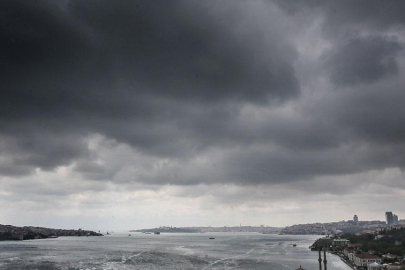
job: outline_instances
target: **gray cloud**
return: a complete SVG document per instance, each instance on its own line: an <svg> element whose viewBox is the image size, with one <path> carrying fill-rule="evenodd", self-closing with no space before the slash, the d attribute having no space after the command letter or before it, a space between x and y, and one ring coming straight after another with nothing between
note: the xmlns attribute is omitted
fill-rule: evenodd
<svg viewBox="0 0 405 270"><path fill-rule="evenodd" d="M384 31L392 27L404 27L405 20L402 15L405 10L405 4L399 0L386 3L382 3L378 1L366 1L368 0L352 1L348 0L338 1L329 0L327 1L313 0L301 2L276 0L275 2L289 15L296 16L300 13L310 12L314 12L325 20L324 25L324 34L331 37L337 33L347 32L353 30L364 29L371 30Z"/></svg>
<svg viewBox="0 0 405 270"><path fill-rule="evenodd" d="M44 1L35 3L8 1L2 3L0 36L1 42L0 115L1 151L0 168L3 175L19 176L33 173L36 167L50 171L62 165L71 167L75 175L89 181L100 180L123 184L130 182L185 185L225 183L244 185L293 183L325 176L337 176L393 167L403 167L403 81L403 44L398 29L403 27L402 4L398 3L382 7L377 1L367 4L359 2L275 2L215 2L177 1L165 3L144 2L78 1L72 0L59 4ZM312 62L305 62L305 38L300 36L312 26L301 24L303 16L307 22L319 22L321 31L316 33L322 48L321 57ZM90 146L94 135L104 138L96 147Z"/></svg>
<svg viewBox="0 0 405 270"><path fill-rule="evenodd" d="M14 165L25 164L50 169L60 165L67 165L83 155L84 137L96 132L129 144L151 155L183 154L195 148L205 147L213 142L199 142L192 137L195 131L183 126L182 132L176 129L181 125L186 125L196 117L202 128L204 124L221 126L239 106L248 103L265 105L271 102L282 102L298 96L299 88L292 63L296 55L293 48L275 30L271 39L261 30L250 31L261 23L256 18L244 15L245 3L236 3L228 10L214 3L182 2L159 4L142 2L70 1L63 5L45 1L32 3L20 1L7 1L2 3L1 19L5 22L0 29L2 46L1 77L0 126L4 135L13 137L17 147L24 148L28 157L13 160ZM206 121L212 116L217 117L215 125ZM50 143L55 139L59 140L57 145Z"/></svg>
<svg viewBox="0 0 405 270"><path fill-rule="evenodd" d="M361 83L372 83L384 78L389 78L394 75L398 75L398 69L399 69L396 57L403 48L402 44L395 40L391 40L386 37L373 36L369 37L351 39L348 41L334 52L332 54L327 61L326 66L331 67L331 81L340 86L344 86Z"/></svg>

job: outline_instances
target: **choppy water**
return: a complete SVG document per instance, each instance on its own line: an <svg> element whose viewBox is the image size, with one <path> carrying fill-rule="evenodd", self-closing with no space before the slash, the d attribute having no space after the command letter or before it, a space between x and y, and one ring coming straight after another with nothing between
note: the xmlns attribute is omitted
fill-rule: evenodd
<svg viewBox="0 0 405 270"><path fill-rule="evenodd" d="M56 239L49 239L14 242L10 241L0 242L0 269L28 269L57 269L72 270L87 269L96 270L131 269L190 269L209 270L222 269L279 270L295 270L301 263L303 268L317 270L317 252L311 252L308 248L317 237L313 236L290 236L232 233L176 234L147 235L134 232L130 238L127 234L117 234L101 237L63 237ZM328 255L328 270L351 270L337 256ZM291 245L297 243L297 248ZM208 239L215 236L215 240Z"/></svg>

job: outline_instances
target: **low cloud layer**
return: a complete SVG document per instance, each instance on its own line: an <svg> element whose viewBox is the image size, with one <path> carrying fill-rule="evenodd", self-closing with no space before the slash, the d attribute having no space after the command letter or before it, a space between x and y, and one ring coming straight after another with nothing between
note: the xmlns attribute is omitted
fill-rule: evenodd
<svg viewBox="0 0 405 270"><path fill-rule="evenodd" d="M256 209L257 204L265 205L267 213L276 213L281 201L295 209L297 192L320 197L332 194L331 204L336 205L343 196L355 203L363 188L371 195L378 195L372 185L383 186L378 177L387 171L395 175L399 190L403 190L403 170L405 166L404 55L404 5L400 2L382 3L378 1L312 1L300 2L266 1L174 1L163 3L138 1L5 1L0 4L0 90L0 180L4 188L0 198L5 203L25 198L16 209L25 209L30 203L45 211L53 211L40 200L68 203L81 207L77 202L85 201L88 208L99 207L97 195L113 205L116 198L112 193L141 194L140 205L152 204L158 207L166 201L152 195L164 191L167 201L181 206L184 192L203 191L192 204L198 208L203 204L208 208L239 200L237 208ZM315 219L319 208L314 200L301 210ZM357 210L371 216L378 214L358 206ZM212 187L222 187L223 193L210 192ZM347 213L347 205L340 208L342 219ZM65 222L78 213L66 212ZM209 219L214 223L225 222L221 217ZM277 221L280 226L290 220L283 217ZM274 191L259 196L261 190ZM204 210L195 211L205 218ZM14 221L12 214L3 219ZM182 223L179 210L177 223ZM24 191L23 186L34 187ZM374 177L358 177L370 174Z"/></svg>

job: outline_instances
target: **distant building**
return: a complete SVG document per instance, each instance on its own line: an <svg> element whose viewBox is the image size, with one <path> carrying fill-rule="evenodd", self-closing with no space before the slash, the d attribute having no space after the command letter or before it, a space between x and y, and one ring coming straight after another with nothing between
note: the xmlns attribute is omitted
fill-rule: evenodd
<svg viewBox="0 0 405 270"><path fill-rule="evenodd" d="M353 220L357 225L358 222L358 216L356 215L354 215Z"/></svg>
<svg viewBox="0 0 405 270"><path fill-rule="evenodd" d="M396 224L399 222L398 215L394 214L393 217L393 223Z"/></svg>
<svg viewBox="0 0 405 270"><path fill-rule="evenodd" d="M382 258L384 258L388 259L393 260L397 259L397 256L393 254L388 253L383 255L382 254Z"/></svg>
<svg viewBox="0 0 405 270"><path fill-rule="evenodd" d="M349 243L348 246L350 248L358 250L361 249L362 245L361 243Z"/></svg>
<svg viewBox="0 0 405 270"><path fill-rule="evenodd" d="M350 240L346 239L334 239L332 242L332 246L344 247L348 246L349 243L350 245Z"/></svg>
<svg viewBox="0 0 405 270"><path fill-rule="evenodd" d="M393 213L391 212L387 212L385 213L386 219L387 226L388 225L392 225L394 221Z"/></svg>
<svg viewBox="0 0 405 270"><path fill-rule="evenodd" d="M375 263L373 262L380 263L381 263L382 259L379 257L378 256L367 253L361 253L359 254L355 254L353 260L354 264L358 266L366 267L370 264Z"/></svg>
<svg viewBox="0 0 405 270"><path fill-rule="evenodd" d="M326 248L330 247L331 244L332 246L333 239L329 237L325 237L318 239L316 242L317 246L320 247L326 247Z"/></svg>
<svg viewBox="0 0 405 270"><path fill-rule="evenodd" d="M356 255L352 252L349 252L348 255L349 261L353 262L354 260L354 255Z"/></svg>
<svg viewBox="0 0 405 270"><path fill-rule="evenodd" d="M388 270L398 270L403 269L405 268L405 264L402 264L397 262L395 263L389 263L386 268Z"/></svg>
<svg viewBox="0 0 405 270"><path fill-rule="evenodd" d="M379 263L375 262L372 263L367 265L367 270L379 270L381 269L381 265Z"/></svg>
<svg viewBox="0 0 405 270"><path fill-rule="evenodd" d="M373 238L376 240L382 239L383 238L387 236L385 235L377 235Z"/></svg>

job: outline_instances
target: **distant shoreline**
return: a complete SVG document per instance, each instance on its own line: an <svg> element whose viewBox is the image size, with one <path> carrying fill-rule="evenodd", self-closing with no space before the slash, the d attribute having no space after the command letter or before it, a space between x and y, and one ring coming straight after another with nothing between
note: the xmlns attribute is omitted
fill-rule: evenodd
<svg viewBox="0 0 405 270"><path fill-rule="evenodd" d="M169 227L163 226L165 227L154 228L135 230L130 230L130 232L139 232L144 233L146 232L151 233L155 232L168 233L199 233L220 232L247 232L267 234L278 234L283 228L274 227L260 226L236 226L230 227L226 226L222 227Z"/></svg>
<svg viewBox="0 0 405 270"><path fill-rule="evenodd" d="M56 229L40 227L27 226L21 227L9 225L4 225L0 224L0 241L14 241L31 240L40 239L57 238L63 236L103 236L103 234L88 230L84 230L80 229L76 230Z"/></svg>

